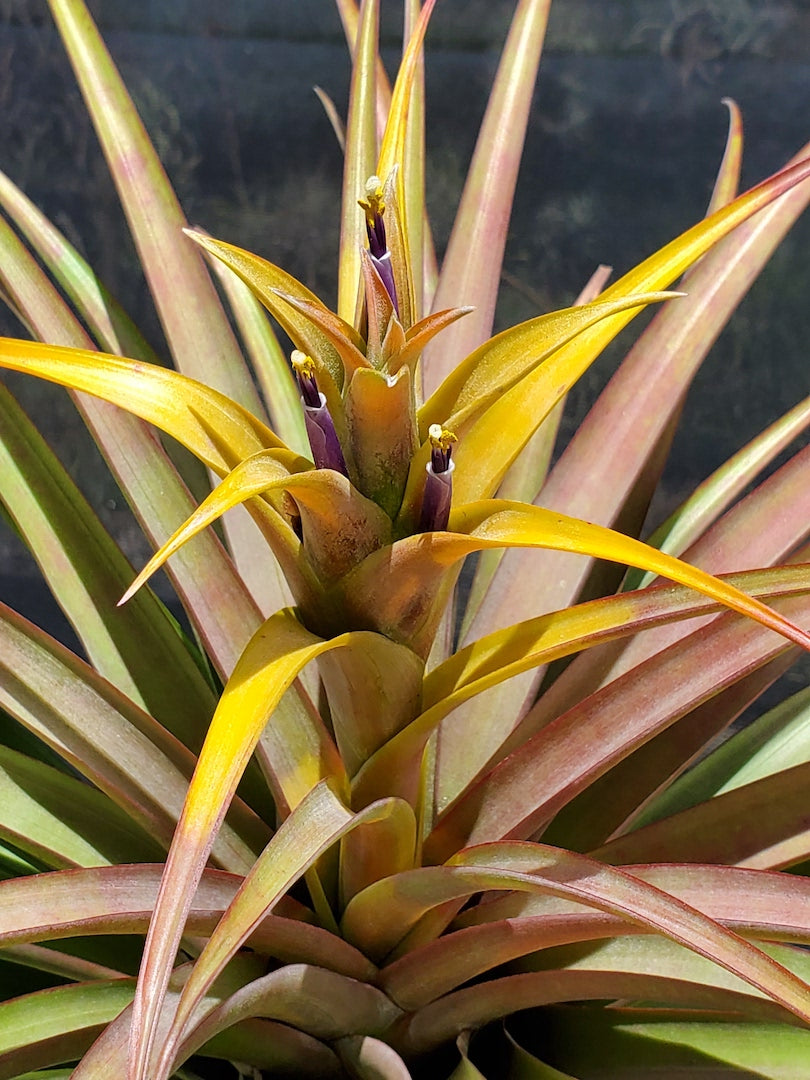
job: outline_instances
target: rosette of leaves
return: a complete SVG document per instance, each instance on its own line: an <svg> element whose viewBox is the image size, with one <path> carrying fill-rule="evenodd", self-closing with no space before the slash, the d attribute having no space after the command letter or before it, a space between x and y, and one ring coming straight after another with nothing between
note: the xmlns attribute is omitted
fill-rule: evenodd
<svg viewBox="0 0 810 1080"><path fill-rule="evenodd" d="M164 328L170 356L158 358L74 250L7 179L0 186L1 203L22 237L3 224L3 293L36 339L0 342L1 365L67 386L158 554L135 575L7 389L0 394L0 496L83 643L84 661L7 608L0 608L0 704L19 733L2 758L0 927L7 977L0 1012L0 1075L149 1078L243 1075L396 1077L578 1077L647 1075L649 1069L803 1077L808 1067L810 905L806 694L797 695L715 750L716 737L809 645L807 449L761 481L758 474L808 424L810 405L802 401L715 474L648 544L636 539L687 386L725 319L810 196L810 165L801 154L771 179L736 197L742 138L737 108L708 217L607 288L600 271L574 306L490 335L508 216L549 3L521 0L514 14L447 252L437 273L423 197L423 43L434 2L406 2L405 54L392 90L378 61L378 0L337 0L352 53L337 312L278 266L195 229L190 231L115 69L81 0L49 0L110 165ZM567 391L639 310L664 302L552 469L556 424ZM198 507L154 429L184 445L216 481ZM187 638L143 582L164 562L189 619ZM211 281L207 258L231 306L241 347ZM293 365L277 342L265 309L293 343ZM477 554L470 589L459 591L461 563Z"/></svg>

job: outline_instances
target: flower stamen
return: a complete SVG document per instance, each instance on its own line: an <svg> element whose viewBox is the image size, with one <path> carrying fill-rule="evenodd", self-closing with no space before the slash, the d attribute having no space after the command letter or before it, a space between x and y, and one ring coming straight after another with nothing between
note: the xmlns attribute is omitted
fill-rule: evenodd
<svg viewBox="0 0 810 1080"><path fill-rule="evenodd" d="M315 374L315 366L311 357L295 349L291 355L291 362L304 410L305 425L316 468L328 468L348 476L345 460L325 396L318 390Z"/></svg>
<svg viewBox="0 0 810 1080"><path fill-rule="evenodd" d="M449 519L452 497L452 475L456 464L451 460L452 446L458 440L454 433L438 424L434 424L429 427L428 436L431 447L431 457L426 466L426 479L423 493L420 517L420 531L424 532L445 530Z"/></svg>
<svg viewBox="0 0 810 1080"><path fill-rule="evenodd" d="M371 259L385 286L397 315L399 311L390 253L387 244L386 234L383 216L386 208L381 179L375 175L369 178L365 186L365 197L357 201L365 213L367 234Z"/></svg>

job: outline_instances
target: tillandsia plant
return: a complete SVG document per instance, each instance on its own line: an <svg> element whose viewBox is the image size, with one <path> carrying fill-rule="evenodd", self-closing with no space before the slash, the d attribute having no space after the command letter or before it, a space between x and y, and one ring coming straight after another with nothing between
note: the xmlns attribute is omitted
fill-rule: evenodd
<svg viewBox="0 0 810 1080"><path fill-rule="evenodd" d="M6 607L0 608L0 702L14 739L2 747L0 930L7 978L0 1013L0 1076L156 1079L178 1076L530 1077L810 1076L810 919L807 692L788 700L716 748L717 738L810 644L807 448L763 480L759 474L810 421L805 399L710 478L648 544L637 538L686 388L724 321L810 196L807 150L769 180L736 197L742 137L736 106L708 217L608 287L599 270L575 305L491 335L508 215L550 3L518 2L446 254L437 274L423 196L423 42L435 0L407 2L403 58L392 90L378 58L378 0L337 0L353 59L345 154L337 312L281 268L188 225L82 0L49 0L128 217L175 366L165 366L73 249L8 180L2 179L1 273L4 295L37 340L0 341L1 365L67 386L157 553L137 578L8 389L0 391L0 497L81 639L84 661ZM564 395L622 328L649 304L661 306L553 467L549 467ZM188 449L216 481L195 509L188 487L154 428ZM144 581L165 563L191 630L182 633ZM208 274L207 259L230 305L255 381ZM459 572L468 555L478 555L463 590ZM280 347L264 308L291 342Z"/></svg>

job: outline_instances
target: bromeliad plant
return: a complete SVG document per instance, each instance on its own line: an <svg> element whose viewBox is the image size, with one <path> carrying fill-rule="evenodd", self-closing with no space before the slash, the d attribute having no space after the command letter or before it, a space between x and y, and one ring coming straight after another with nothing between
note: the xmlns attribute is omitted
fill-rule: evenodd
<svg viewBox="0 0 810 1080"><path fill-rule="evenodd" d="M740 1070L768 1077L809 1075L810 927L807 694L797 695L685 770L810 642L806 539L810 490L804 449L740 500L739 495L810 420L810 400L799 404L707 481L648 545L636 539L687 385L726 317L810 196L810 162L802 159L735 199L741 140L737 109L708 217L608 288L600 270L575 305L490 336L509 209L549 3L519 0L446 255L437 277L423 198L423 42L434 1L406 3L406 49L392 93L377 57L378 0L337 0L354 60L347 126L337 313L281 268L186 224L126 92L81 0L50 0L125 207L177 370L163 366L79 256L7 179L0 187L2 206L62 287L59 293L8 225L1 225L3 292L39 341L3 340L0 364L67 386L158 553L137 578L7 389L0 394L0 495L81 639L87 663L7 608L0 609L0 705L18 724L15 747L2 746L0 930L10 980L0 1012L0 1076L67 1076L161 1080L172 1075L594 1077ZM553 468L548 467L565 392L640 309L666 300ZM219 481L197 507L151 424L187 448ZM193 629L187 639L143 582L164 562ZM262 392L257 391L205 267L205 255L223 287ZM262 304L293 342L291 366L274 338ZM478 554L469 589L459 589L459 568ZM241 504L223 519L225 544L206 526ZM679 295L663 292L688 270Z"/></svg>

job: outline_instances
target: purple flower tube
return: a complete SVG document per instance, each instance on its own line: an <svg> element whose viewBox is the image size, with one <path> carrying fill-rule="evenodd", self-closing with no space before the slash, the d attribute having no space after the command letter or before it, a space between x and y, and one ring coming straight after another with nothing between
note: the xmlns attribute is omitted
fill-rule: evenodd
<svg viewBox="0 0 810 1080"><path fill-rule="evenodd" d="M430 425L429 436L431 444L431 459L426 466L426 478L422 501L419 530L423 532L436 531L443 531L447 528L452 500L452 474L456 465L451 459L452 445L456 440L456 435L438 425Z"/></svg>

